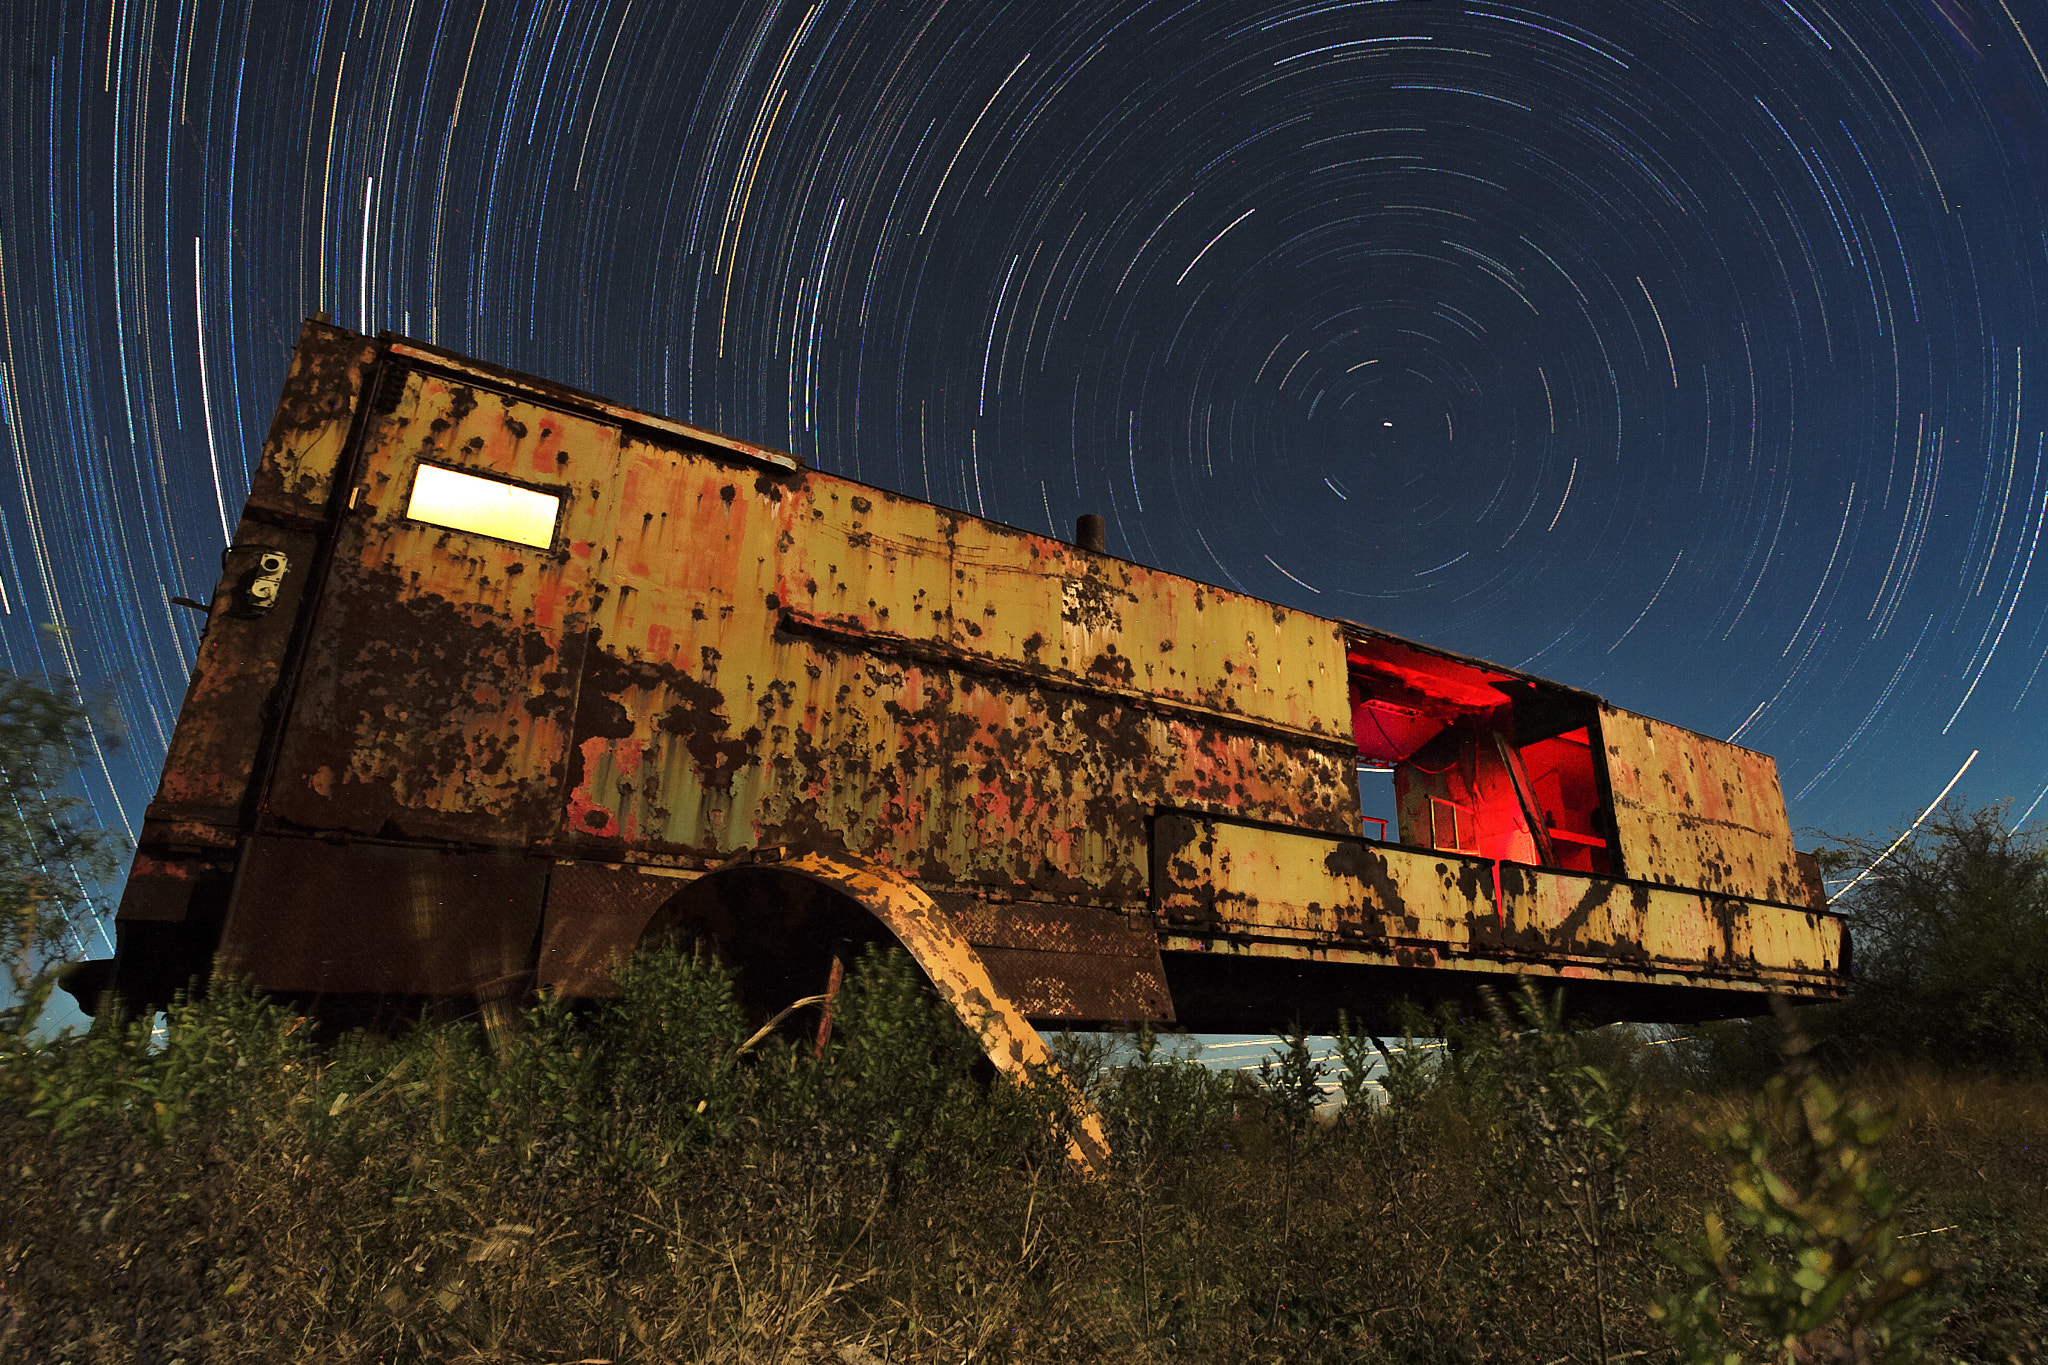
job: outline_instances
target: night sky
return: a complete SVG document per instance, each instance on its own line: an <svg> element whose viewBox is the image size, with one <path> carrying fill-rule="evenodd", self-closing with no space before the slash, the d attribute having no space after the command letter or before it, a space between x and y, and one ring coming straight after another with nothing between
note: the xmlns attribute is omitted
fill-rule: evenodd
<svg viewBox="0 0 2048 1365"><path fill-rule="evenodd" d="M399 332L800 454L825 469L1066 539L1079 512L1103 512L1113 553L1554 677L1643 712L1775 754L1801 839L1905 823L1979 750L1958 792L2030 812L2048 783L2048 565L2034 563L2048 503L2048 12L2040 0L1429 3L682 3L660 0L216 4L215 0L18 0L6 8L0 269L0 667L75 677L119 706L127 735L88 775L103 820L136 829L180 702L201 619L166 598L208 594L303 315Z"/></svg>

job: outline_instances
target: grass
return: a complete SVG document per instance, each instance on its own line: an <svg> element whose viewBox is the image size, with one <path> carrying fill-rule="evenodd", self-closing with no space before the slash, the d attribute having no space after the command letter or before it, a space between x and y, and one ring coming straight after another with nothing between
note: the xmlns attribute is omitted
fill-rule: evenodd
<svg viewBox="0 0 2048 1365"><path fill-rule="evenodd" d="M791 1034L738 1054L750 1031L715 968L677 956L635 965L620 1001L579 1013L544 1004L502 1056L461 1021L315 1048L288 1010L232 990L175 1011L157 1048L130 1026L0 1054L0 1359L55 1362L296 1361L713 1362L1122 1361L1586 1362L1608 1360L1683 1360L1647 1308L1657 1297L1692 1289L1679 1250L1710 1210L1731 1207L1729 1164L1700 1138L1750 1114L1754 1096L1683 1068L1683 1048L1644 1048L1627 1037L1476 1020L1446 1065L1401 1090L1395 1103L1304 1123L1283 1066L1261 1083L1219 1078L1138 1038L1138 1063L1112 1067L1077 1042L1069 1068L1105 1113L1118 1153L1115 1171L1093 1183L1069 1175L1050 1129L1051 1097L978 1078L972 1038L925 997L903 958L869 958L852 975L823 1058ZM2048 1081L1903 1070L1849 1078L1847 1087L1895 1106L1880 1162L1904 1191L1896 1229L1945 1269L1931 1360L2033 1361L2048 1349Z"/></svg>

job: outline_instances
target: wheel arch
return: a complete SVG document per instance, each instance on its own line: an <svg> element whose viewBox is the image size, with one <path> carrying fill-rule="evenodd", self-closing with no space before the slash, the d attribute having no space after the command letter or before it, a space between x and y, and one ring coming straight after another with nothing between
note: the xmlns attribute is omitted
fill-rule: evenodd
<svg viewBox="0 0 2048 1365"><path fill-rule="evenodd" d="M996 986L986 964L949 915L916 884L892 869L848 853L765 850L696 878L662 905L642 932L641 943L670 942L690 935L709 940L744 975L750 967L776 985L753 984L757 1010L793 988L776 974L805 971L807 954L830 953L830 945L845 940L891 941L907 953L958 1018L981 1039L986 1054L998 1070L1018 1081L1045 1076L1066 1091L1073 1120L1066 1132L1069 1161L1092 1174L1105 1169L1109 1153L1102 1120L1091 1104L1069 1084L1037 1030ZM830 898L792 905L787 892L792 887L827 893ZM779 886L784 891L777 910L765 910ZM809 944L789 941L799 933L817 936ZM867 924L847 915L849 905L865 915Z"/></svg>

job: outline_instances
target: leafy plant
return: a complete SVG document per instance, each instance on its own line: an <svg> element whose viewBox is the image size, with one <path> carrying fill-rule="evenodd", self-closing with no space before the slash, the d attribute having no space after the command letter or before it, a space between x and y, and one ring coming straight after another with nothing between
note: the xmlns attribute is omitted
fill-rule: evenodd
<svg viewBox="0 0 2048 1365"><path fill-rule="evenodd" d="M1495 1031L1496 1061L1503 1111L1518 1143L1522 1174L1546 1205L1561 1210L1568 1219L1575 1265L1583 1267L1591 1281L1585 1299L1590 1308L1601 1362L1612 1358L1609 1281L1616 1225L1627 1209L1630 1147L1626 1129L1635 1103L1631 1087L1582 1059L1579 1037L1565 1025L1563 992L1553 992L1547 1000L1525 981L1515 996L1520 1028L1490 991L1483 997Z"/></svg>
<svg viewBox="0 0 2048 1365"><path fill-rule="evenodd" d="M22 1047L54 989L60 967L83 952L85 925L102 910L95 896L96 885L113 871L117 847L112 837L91 822L87 803L64 789L94 736L91 719L64 682L48 687L0 672L0 959L4 959L10 998L0 1013L0 1039L9 1047Z"/></svg>
<svg viewBox="0 0 2048 1365"><path fill-rule="evenodd" d="M1738 1365L1753 1358L1788 1365L1859 1365L1917 1361L1940 1326L1934 1269L1901 1239L1897 1197L1875 1164L1876 1150L1891 1128L1891 1118L1862 1103L1849 1103L1814 1072L1806 1055L1810 1045L1781 999L1775 1002L1785 1031L1786 1068L1770 1080L1747 1115L1702 1136L1727 1159L1735 1228L1718 1212L1708 1212L1700 1238L1673 1257L1692 1282L1690 1290L1664 1295L1651 1310L1692 1365Z"/></svg>
<svg viewBox="0 0 2048 1365"><path fill-rule="evenodd" d="M1821 852L1824 870L1840 876L1862 876L1836 902L1852 929L1854 987L1850 997L1817 1032L1830 1051L1868 1060L1907 1051L1944 1062L2039 1070L2048 1064L2048 834L2008 830L2002 804L1971 811L1953 803L1938 810L1917 833L1879 860L1890 840L1842 838Z"/></svg>
<svg viewBox="0 0 2048 1365"><path fill-rule="evenodd" d="M1294 1189L1300 1149L1308 1136L1323 1095L1322 1080L1329 1068L1308 1049L1306 1033L1297 1026L1282 1037L1282 1046L1259 1065L1259 1085L1270 1119L1284 1140L1277 1278L1274 1285L1271 1321L1277 1324L1291 1277L1290 1259Z"/></svg>

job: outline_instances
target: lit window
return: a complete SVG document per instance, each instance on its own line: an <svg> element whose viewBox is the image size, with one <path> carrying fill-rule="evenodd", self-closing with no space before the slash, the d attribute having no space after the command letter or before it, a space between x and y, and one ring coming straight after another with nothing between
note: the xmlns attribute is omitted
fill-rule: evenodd
<svg viewBox="0 0 2048 1365"><path fill-rule="evenodd" d="M422 462L419 466L405 514L408 519L546 549L552 544L561 498L557 495L538 492L508 483Z"/></svg>

